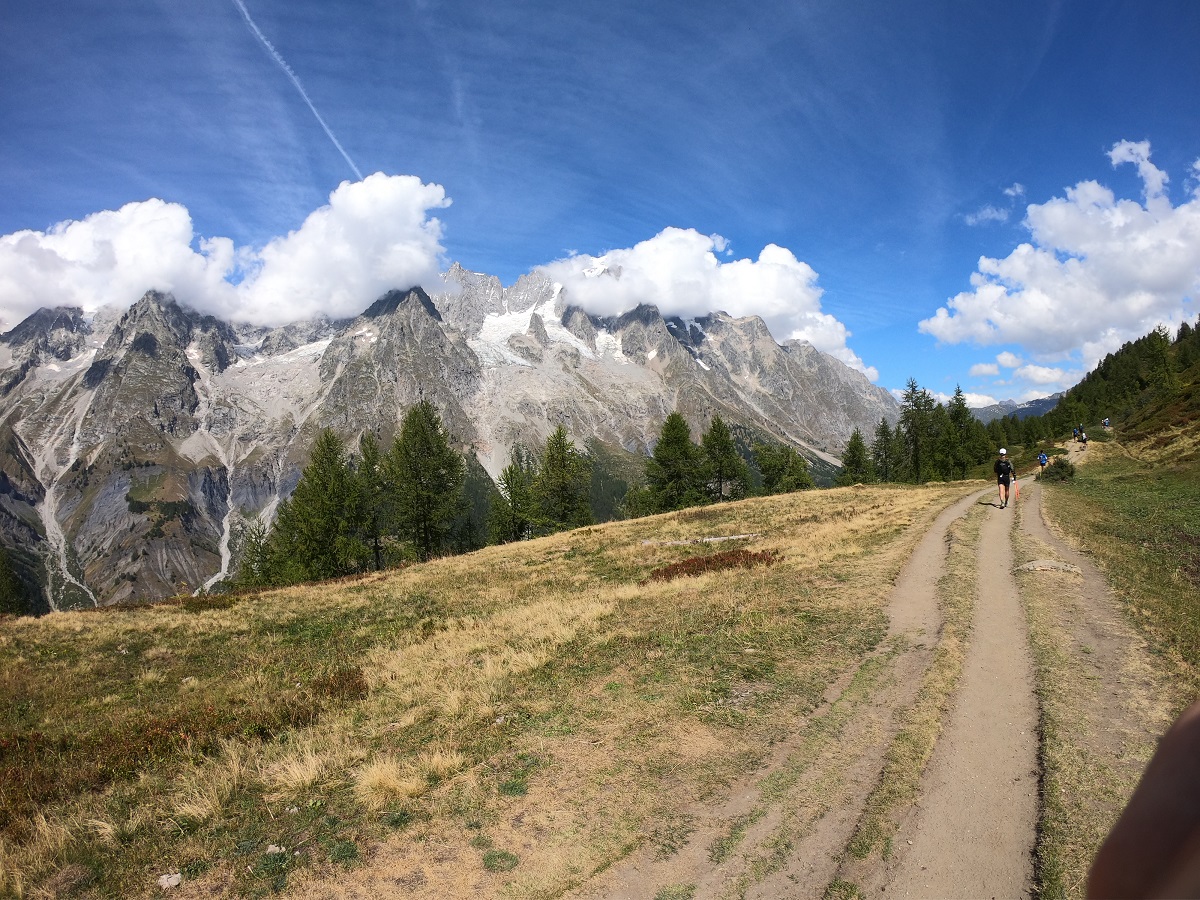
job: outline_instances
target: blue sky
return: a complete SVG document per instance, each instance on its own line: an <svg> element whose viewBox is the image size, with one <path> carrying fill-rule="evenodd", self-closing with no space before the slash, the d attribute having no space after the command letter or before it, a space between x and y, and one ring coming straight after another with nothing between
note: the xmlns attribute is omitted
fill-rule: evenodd
<svg viewBox="0 0 1200 900"><path fill-rule="evenodd" d="M430 281L453 260L509 282L543 265L596 311L613 311L643 298L684 316L710 306L764 315L777 339L804 336L896 389L910 377L939 394L961 386L980 400L1035 396L1070 386L1104 353L1156 325L1195 318L1200 287L1200 53L1200 4L1192 0L972 3L759 2L346 2L215 0L110 3L9 0L0 17L0 315L6 329L43 302L132 302L148 287L168 287L198 308L267 322L302 312L357 312L390 280ZM583 276L598 260L626 273L617 289Z"/></svg>

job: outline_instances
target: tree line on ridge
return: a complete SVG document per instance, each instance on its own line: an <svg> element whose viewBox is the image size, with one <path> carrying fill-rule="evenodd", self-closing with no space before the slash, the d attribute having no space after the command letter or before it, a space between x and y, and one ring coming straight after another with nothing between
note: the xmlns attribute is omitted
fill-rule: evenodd
<svg viewBox="0 0 1200 900"><path fill-rule="evenodd" d="M560 425L539 449L516 444L495 486L474 459L457 452L433 405L423 400L408 412L391 447L384 452L373 435L364 434L352 456L332 431L322 432L293 495L281 504L270 529L258 522L244 529L237 585L245 587L291 583L349 575L497 543L523 540L614 518L630 518L748 497L814 488L806 459L788 445L744 440L717 415L696 444L686 419L676 411L666 418L651 455L644 461L640 482L630 485L605 473L593 454L576 446ZM969 409L960 386L944 405L912 378L907 382L896 424L881 418L869 441L858 428L851 434L835 484L912 483L986 476L999 447L1032 449L1069 434L1071 428L1168 398L1195 382L1200 360L1200 331L1184 323L1175 339L1162 327L1111 354L1047 414L1020 419L1015 414L982 424ZM598 499L598 484L608 496L602 504Z"/></svg>

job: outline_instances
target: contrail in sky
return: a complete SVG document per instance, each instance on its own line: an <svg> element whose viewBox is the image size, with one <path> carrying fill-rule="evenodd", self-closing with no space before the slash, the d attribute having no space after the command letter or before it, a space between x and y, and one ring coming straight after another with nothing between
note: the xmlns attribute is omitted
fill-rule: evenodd
<svg viewBox="0 0 1200 900"><path fill-rule="evenodd" d="M252 18L242 0L233 0L250 29L267 50L296 88L329 138L348 164L360 181L364 178L361 173L317 110L306 92L297 76L271 42L265 37Z"/></svg>

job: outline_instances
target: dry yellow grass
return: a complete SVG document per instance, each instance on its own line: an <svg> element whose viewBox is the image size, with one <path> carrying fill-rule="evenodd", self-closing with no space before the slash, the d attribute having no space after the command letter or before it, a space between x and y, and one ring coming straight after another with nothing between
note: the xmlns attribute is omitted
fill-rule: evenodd
<svg viewBox="0 0 1200 900"><path fill-rule="evenodd" d="M172 821L206 822L220 814L232 795L245 786L252 769L250 748L239 742L224 739L217 754L203 765L191 764L176 778L178 789L171 804Z"/></svg>
<svg viewBox="0 0 1200 900"><path fill-rule="evenodd" d="M428 782L425 776L419 773L410 765L405 763L394 754L382 754L375 757L355 772L355 793L368 808L379 810L397 800L403 801L419 796L427 790Z"/></svg>
<svg viewBox="0 0 1200 900"><path fill-rule="evenodd" d="M281 589L198 613L170 605L121 614L61 614L3 624L0 679L31 654L47 660L44 671L88 709L121 711L135 689L144 709L215 703L216 721L238 729L245 715L265 716L269 733L230 734L201 754L171 742L164 765L144 765L136 779L119 778L102 791L54 800L44 810L46 829L0 846L0 876L7 891L39 883L98 846L107 847L106 890L128 896L156 894L145 868L194 860L188 884L246 893L269 885L270 865L253 856L268 844L305 846L309 874L283 873L297 895L332 896L406 879L413 896L555 896L630 852L689 802L722 792L817 703L830 681L860 664L884 635L883 601L899 568L935 513L975 485L866 487L766 498L587 529L367 577L354 583ZM715 548L662 542L747 533L760 535L738 545L778 552L777 566L639 585L650 570ZM319 675L361 669L367 692L354 697L315 693ZM346 846L375 846L370 865L343 871L336 855ZM516 869L500 875L483 868L483 845L518 857ZM159 674L130 686L105 680L114 662ZM41 727L70 729L68 709L47 705ZM129 838L130 823L182 820L190 824L172 831L145 825ZM311 708L314 723L275 719ZM228 844L232 833L254 836L240 852ZM408 823L389 841L382 820ZM44 650L70 646L72 659ZM205 663L203 654L222 654L222 664ZM68 822L104 823L68 829Z"/></svg>

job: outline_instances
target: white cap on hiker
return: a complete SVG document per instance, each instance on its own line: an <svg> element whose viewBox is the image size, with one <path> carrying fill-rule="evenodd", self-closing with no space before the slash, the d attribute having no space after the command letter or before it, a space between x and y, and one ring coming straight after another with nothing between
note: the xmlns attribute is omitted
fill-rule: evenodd
<svg viewBox="0 0 1200 900"><path fill-rule="evenodd" d="M999 453L999 455L1006 455L1007 453L1006 449L1004 448L1000 448Z"/></svg>

